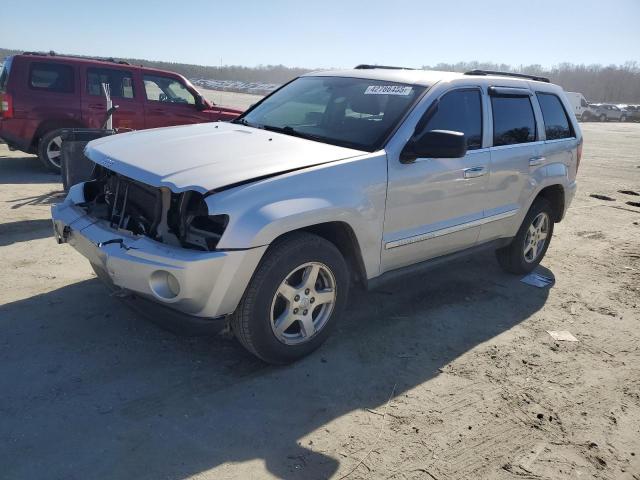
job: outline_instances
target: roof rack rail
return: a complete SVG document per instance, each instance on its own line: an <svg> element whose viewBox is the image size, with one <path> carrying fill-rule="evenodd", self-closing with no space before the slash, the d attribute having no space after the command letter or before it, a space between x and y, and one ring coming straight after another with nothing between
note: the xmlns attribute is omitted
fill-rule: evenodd
<svg viewBox="0 0 640 480"><path fill-rule="evenodd" d="M58 54L52 50L48 52L28 51L23 52L23 55L27 55L46 56L54 56Z"/></svg>
<svg viewBox="0 0 640 480"><path fill-rule="evenodd" d="M361 70L374 69L380 69L401 70L415 70L415 69L407 67L390 66L382 65L381 65L360 64L355 67L355 69Z"/></svg>
<svg viewBox="0 0 640 480"><path fill-rule="evenodd" d="M71 58L91 60L109 62L124 65L130 65L128 62L114 59L113 57L106 58L85 56L80 55L60 54L56 53L56 52L52 50L48 52L27 51L22 54L24 55L47 56L55 56Z"/></svg>
<svg viewBox="0 0 640 480"><path fill-rule="evenodd" d="M508 72L497 71L485 70L481 70L477 69L463 73L466 75L475 75L482 76L491 75L508 76L512 77L521 78L550 83L549 78L540 76Z"/></svg>

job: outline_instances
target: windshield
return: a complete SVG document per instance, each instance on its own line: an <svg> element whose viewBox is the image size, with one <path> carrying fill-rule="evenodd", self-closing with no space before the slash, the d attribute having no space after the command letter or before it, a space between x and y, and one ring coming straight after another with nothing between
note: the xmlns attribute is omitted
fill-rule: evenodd
<svg viewBox="0 0 640 480"><path fill-rule="evenodd" d="M0 71L0 93L6 93L6 88L8 81L9 73L13 57L8 57L5 61Z"/></svg>
<svg viewBox="0 0 640 480"><path fill-rule="evenodd" d="M426 87L375 80L339 77L300 77L268 97L258 105L235 122L336 145L368 151L374 151L380 148L388 135L392 132L408 110L421 95Z"/></svg>

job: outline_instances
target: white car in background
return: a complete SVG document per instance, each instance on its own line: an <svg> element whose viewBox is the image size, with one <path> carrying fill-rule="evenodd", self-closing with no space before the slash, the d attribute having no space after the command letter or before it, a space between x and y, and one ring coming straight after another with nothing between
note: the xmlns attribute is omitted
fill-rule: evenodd
<svg viewBox="0 0 640 480"><path fill-rule="evenodd" d="M578 92L565 92L565 96L566 95L572 107L574 114L578 120L589 120L592 116L592 112L589 104L586 100L583 94Z"/></svg>

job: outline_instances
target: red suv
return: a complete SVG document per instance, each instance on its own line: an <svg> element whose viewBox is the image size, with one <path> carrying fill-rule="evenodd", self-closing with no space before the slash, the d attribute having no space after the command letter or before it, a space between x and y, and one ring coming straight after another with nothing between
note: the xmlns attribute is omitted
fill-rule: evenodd
<svg viewBox="0 0 640 480"><path fill-rule="evenodd" d="M241 114L240 110L213 105L202 96L187 79L176 73L107 60L98 60L39 53L25 53L7 58L0 74L0 137L12 148L29 153L36 153L45 166L53 171L60 172L60 129L72 127L101 128L106 115L106 101L102 93L101 83L109 83L113 104L119 107L113 116L113 127L121 129L140 129L232 119Z"/></svg>

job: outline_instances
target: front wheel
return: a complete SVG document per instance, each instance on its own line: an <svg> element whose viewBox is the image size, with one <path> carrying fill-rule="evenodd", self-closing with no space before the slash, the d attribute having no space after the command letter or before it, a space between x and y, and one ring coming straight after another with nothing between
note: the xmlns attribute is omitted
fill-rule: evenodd
<svg viewBox="0 0 640 480"><path fill-rule="evenodd" d="M348 267L339 250L330 242L315 235L300 232L291 234L277 240L269 248L253 276L242 299L231 320L231 326L235 335L244 347L263 361L274 364L287 364L304 357L316 349L326 340L345 306L349 287Z"/></svg>
<svg viewBox="0 0 640 480"><path fill-rule="evenodd" d="M509 245L496 251L496 257L501 267L509 273L522 274L533 271L545 255L552 237L554 225L551 205L545 198L537 198L532 205L515 237Z"/></svg>

